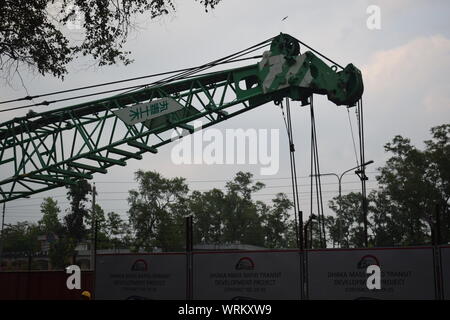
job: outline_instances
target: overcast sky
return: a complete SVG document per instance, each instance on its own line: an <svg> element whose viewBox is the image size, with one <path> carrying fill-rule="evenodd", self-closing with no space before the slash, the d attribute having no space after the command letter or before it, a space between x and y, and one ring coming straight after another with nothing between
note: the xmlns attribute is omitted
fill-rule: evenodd
<svg viewBox="0 0 450 320"><path fill-rule="evenodd" d="M381 167L389 155L384 153L383 145L398 134L411 138L413 144L422 147L424 140L429 139L429 129L434 126L450 122L450 18L450 1L430 0L363 1L359 0L331 1L298 1L224 0L211 12L205 13L200 4L192 0L175 1L177 11L165 17L150 21L143 17L138 18L138 30L132 33L125 49L132 51L133 64L126 66L92 67L93 60L80 60L72 64L64 82L49 76L44 77L22 70L23 83L30 94L36 94L200 65L243 49L283 32L289 33L330 57L343 66L351 62L362 70L365 89L364 96L366 152L366 159L376 161L367 169L369 173L368 191L376 187L376 168ZM155 170L167 177L181 176L186 178L192 189L205 190L215 187L221 187L240 170L251 172L268 187L254 197L269 202L278 191L290 192L288 144L280 110L272 102L217 125L219 129L235 128L280 129L280 170L276 176L261 176L259 165L174 165L170 159L171 145L162 146L157 155L147 154L142 161L130 160L127 167L112 167L106 175L97 174L93 176L99 193L98 202L108 212L113 210L126 217L128 190L134 187L133 174L137 169ZM347 111L344 107L338 107L322 96L315 99L316 118L321 172L340 173L356 165ZM296 144L297 168L300 178L301 206L306 216L310 214L308 190L310 127L309 110L292 102L294 139ZM67 204L64 188L59 188L50 192L38 194L28 199L7 202L6 224L26 220L35 221L40 218L39 206L44 196L54 196L65 210ZM2 83L0 90L1 101L27 95L17 78L10 86ZM368 5L378 5L381 10L381 30L369 30L365 24L370 15L366 12ZM337 178L323 177L325 203L338 193ZM358 191L360 186L358 178L351 173L344 179L343 192ZM0 113L2 122L27 112ZM349 111L356 131L354 109ZM1 171L0 165L0 174L3 179L11 173ZM67 106L60 104L52 108ZM39 111L51 109L42 107Z"/></svg>

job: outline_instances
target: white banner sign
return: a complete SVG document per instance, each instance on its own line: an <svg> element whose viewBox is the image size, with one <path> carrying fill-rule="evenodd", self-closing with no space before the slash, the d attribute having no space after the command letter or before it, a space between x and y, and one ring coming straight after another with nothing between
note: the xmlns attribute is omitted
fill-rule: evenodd
<svg viewBox="0 0 450 320"><path fill-rule="evenodd" d="M311 251L307 254L309 299L411 299L435 299L435 284L432 248L404 248L402 249L366 249L344 250L325 250ZM367 289L367 280L371 275L366 273L368 265L378 265L381 271L380 276L381 288L371 290Z"/></svg>
<svg viewBox="0 0 450 320"><path fill-rule="evenodd" d="M102 300L157 300L186 299L186 259L184 254L149 254L147 255L101 255L97 256L95 288L96 287L95 298Z"/></svg>
<svg viewBox="0 0 450 320"><path fill-rule="evenodd" d="M242 300L265 299L285 299L296 300L300 299L300 257L298 252L284 251L243 252L199 253L194 254L194 300Z"/></svg>
<svg viewBox="0 0 450 320"><path fill-rule="evenodd" d="M183 108L181 104L171 98L166 97L146 103L138 104L120 109L112 112L128 125L131 125L148 120L170 113L180 110Z"/></svg>
<svg viewBox="0 0 450 320"><path fill-rule="evenodd" d="M443 296L445 300L450 300L450 247L442 247L441 249L440 247L441 263L442 279L443 289Z"/></svg>

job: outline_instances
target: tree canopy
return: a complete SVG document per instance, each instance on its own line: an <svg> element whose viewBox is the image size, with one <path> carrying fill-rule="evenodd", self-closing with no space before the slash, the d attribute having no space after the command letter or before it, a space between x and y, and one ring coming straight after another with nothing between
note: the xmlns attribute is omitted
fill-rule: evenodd
<svg viewBox="0 0 450 320"><path fill-rule="evenodd" d="M435 244L450 243L450 215L449 211L450 189L450 124L445 124L431 128L432 138L424 142L425 149L421 150L411 144L410 139L398 135L385 145L385 151L392 155L380 169L377 179L380 188L368 195L370 243L373 246L386 246ZM362 236L361 193L351 193L341 197L336 197L330 203L330 208L336 212L337 218L329 230L332 241L343 246L362 247ZM339 227L339 220L342 224L344 238L340 239L336 231ZM342 207L341 213L339 209L339 203Z"/></svg>
<svg viewBox="0 0 450 320"><path fill-rule="evenodd" d="M285 194L279 193L270 205L252 199L253 194L264 187L263 183L253 181L251 173L238 172L234 178L227 183L224 191L215 188L203 192L197 191L190 193L185 180L181 178L170 179L162 177L159 173L138 171L135 175L140 187L136 190L130 190L128 199L130 206L129 214L130 228L134 250L152 250L156 248L165 251L184 250L185 241L184 226L186 215L192 215L194 224L194 244L215 244L238 243L271 248L280 248L293 246L296 241L290 241L292 223L289 212L292 207L292 203Z"/></svg>
<svg viewBox="0 0 450 320"><path fill-rule="evenodd" d="M169 179L162 177L159 173L150 171L145 172L140 170L136 172L136 179L139 184L138 190L130 190L128 201L130 205L129 214L130 226L134 233L134 248L148 250L158 247L166 251L180 249L183 247L183 216L187 214L185 203L188 191L188 187L183 178L177 178Z"/></svg>
<svg viewBox="0 0 450 320"><path fill-rule="evenodd" d="M110 65L119 62L126 64L131 63L130 52L123 49L130 31L134 25L134 20L137 15L144 15L150 19L165 15L176 10L175 0L124 0L120 1L98 0L89 1L79 0L37 0L33 1L19 0L5 0L0 3L0 16L2 20L0 27L0 66L3 74L10 74L15 72L20 65L24 65L44 75L48 74L60 78L67 74L67 65L78 56L90 56L97 61L98 65ZM194 0L201 4L206 10L214 8L221 0ZM72 31L77 31L77 37L69 37ZM72 38L81 39L76 41Z"/></svg>
<svg viewBox="0 0 450 320"><path fill-rule="evenodd" d="M139 170L134 174L139 187L128 191L128 221L115 212L106 213L97 203L93 213L86 205L91 187L85 180L69 187L67 194L71 206L65 217L59 217L60 209L53 198L45 198L41 205L42 218L37 223L21 222L5 228L5 252L23 252L29 256L39 250L37 238L41 235L55 234L57 241L52 242L50 249L50 258L55 268L62 268L68 263L77 243L92 240L92 218L97 221L98 249L126 248L135 251L183 251L185 247L185 217L192 214L194 225L194 244L217 244L238 243L271 248L296 248L295 224L292 217L293 204L285 194L279 192L270 203L254 200L256 194L266 186L255 180L250 172L239 172L227 182L222 190L215 188L203 191L190 191L185 179L180 177L167 178L156 172ZM369 246L405 246L431 244L436 245L450 243L450 214L449 210L450 190L450 125L445 124L431 129L431 139L425 141L423 150L413 146L408 138L397 136L384 146L390 156L385 165L379 169L377 179L379 187L368 195ZM348 193L330 201L329 206L336 213L325 218L328 244L334 247L363 247L365 243L360 193ZM308 247L321 247L317 222L312 221L308 231Z"/></svg>

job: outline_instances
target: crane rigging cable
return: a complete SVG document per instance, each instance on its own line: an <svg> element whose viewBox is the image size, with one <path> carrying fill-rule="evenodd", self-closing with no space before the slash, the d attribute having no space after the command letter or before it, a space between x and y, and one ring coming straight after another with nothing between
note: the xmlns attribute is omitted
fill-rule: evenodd
<svg viewBox="0 0 450 320"><path fill-rule="evenodd" d="M20 98L10 100L0 101L0 104L4 104L26 100L32 100L38 98L55 95L90 89L105 86L121 83L139 80L149 78L183 72L196 70L200 67L196 66L198 67L185 68L171 71L163 72L142 76L120 80L92 85L64 90L47 93L31 96L30 95ZM222 62L218 65L229 63L233 63L243 61L261 58L261 55L238 59L234 59L227 61ZM133 88L140 88L147 85L151 85L150 84L138 85L124 88L120 88L113 91L101 92L93 95L100 94L110 92L119 91L128 89ZM78 97L84 97L83 95Z"/></svg>
<svg viewBox="0 0 450 320"><path fill-rule="evenodd" d="M313 186L315 185L316 190L317 216L318 223L319 229L319 235L320 243L321 247L326 247L325 220L323 206L323 202L321 180L319 161L318 147L316 129L314 109L314 104L313 95L311 95L310 102L311 131L311 192L310 205L311 215L313 215Z"/></svg>
<svg viewBox="0 0 450 320"><path fill-rule="evenodd" d="M200 66L161 73L115 81L106 83L82 87L38 95L5 101L0 102L0 104L8 103L26 100L31 100L37 98L82 90L120 83L153 77L175 73L177 74L167 77L157 81L141 85L130 86L128 87L109 90L88 94L50 101L43 101L38 103L32 104L0 110L0 112L10 111L38 106L47 106L54 103L72 100L103 94L127 90L136 90L151 86L162 85L174 81L187 79L188 77L219 65L259 58L262 56L256 56L238 59L243 56L264 48L271 42L273 38L271 38L250 47L227 56L213 61Z"/></svg>
<svg viewBox="0 0 450 320"><path fill-rule="evenodd" d="M342 66L326 56L318 51L314 49L310 46L298 39L294 37L293 37L296 41L309 49L313 52L320 56L334 65L342 69L345 69Z"/></svg>
<svg viewBox="0 0 450 320"><path fill-rule="evenodd" d="M297 175L296 171L295 150L295 146L293 141L292 122L291 118L289 98L286 98L286 106L287 120L284 112L283 105L282 101L280 101L280 106L288 137L290 158L290 163L291 179L293 200L294 210L294 218L296 237L297 247L302 250L304 242L303 237L303 219L302 212L300 209L299 197Z"/></svg>
<svg viewBox="0 0 450 320"><path fill-rule="evenodd" d="M6 109L0 110L0 113L10 111L28 108L36 106L47 106L55 103L73 100L94 96L103 94L116 92L126 90L130 90L120 94L125 94L137 89L141 89L144 87L152 85L154 86L164 84L170 81L164 81L158 82L158 81L153 83L142 85L138 85L109 90L82 95L50 101L45 101L38 103L17 107L14 107ZM252 57L227 61L220 63L221 64L231 63L241 61L260 58L262 56L254 56ZM198 71L189 76L180 77L172 80L182 80L187 79L195 75ZM183 70L193 70L198 68L189 68ZM209 73L204 73L201 75L207 75L215 72Z"/></svg>
<svg viewBox="0 0 450 320"><path fill-rule="evenodd" d="M292 189L292 193L294 208L294 218L297 247L300 251L300 262L301 266L300 269L302 276L300 283L302 288L301 293L301 298L305 295L304 286L306 282L304 277L305 273L306 261L303 255L304 245L303 220L303 213L300 209L300 203L296 168L295 151L295 147L293 139L292 123L289 98L285 97L286 105L287 121L286 119L283 108L282 100L280 100L281 109L284 122L286 127L289 143L290 164L291 178Z"/></svg>
<svg viewBox="0 0 450 320"><path fill-rule="evenodd" d="M126 90L131 90L126 93L152 85L159 85L167 83L171 81L181 80L185 79L189 76L213 67L223 64L259 58L259 56L237 59L239 57L250 53L260 49L268 44L273 38L273 37L248 48L198 67L188 68L142 76L92 85L75 88L36 95L28 95L24 97L10 100L0 101L0 104L5 104L9 103L35 99L44 97L100 87L149 78L176 73L180 73L155 82L145 84L109 90L88 94L50 101L44 101L32 104L0 110L0 112L4 112L39 106L47 106L54 103L63 102L98 95ZM296 41L338 67L344 69L342 66L305 43L298 39L294 38Z"/></svg>
<svg viewBox="0 0 450 320"><path fill-rule="evenodd" d="M356 160L356 165L359 167L358 155L357 154L356 145L354 135L352 123L350 116L349 107L347 107L347 112L351 134L353 146L355 158Z"/></svg>
<svg viewBox="0 0 450 320"><path fill-rule="evenodd" d="M172 81L178 80L182 80L186 79L195 74L199 72L213 67L222 64L232 62L236 62L231 60L232 59L238 58L245 55L261 49L267 46L274 38L270 38L258 44L245 49L233 54L198 67L180 74L149 84L141 85L140 88L146 87L150 85L160 85L168 83ZM262 56L256 56L250 58L257 58ZM128 93L127 91L123 94ZM133 88L130 92L134 90Z"/></svg>

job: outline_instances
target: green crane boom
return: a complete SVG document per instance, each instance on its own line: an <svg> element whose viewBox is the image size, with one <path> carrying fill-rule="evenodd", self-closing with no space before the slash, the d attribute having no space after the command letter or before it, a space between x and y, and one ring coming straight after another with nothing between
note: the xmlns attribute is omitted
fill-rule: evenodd
<svg viewBox="0 0 450 320"><path fill-rule="evenodd" d="M94 173L107 173L107 169L114 165L125 166L128 159L141 159L144 152L157 153L158 148L174 140L172 133L174 128L179 133L178 138L186 132L192 133L197 129L192 126L193 121L201 119L205 128L272 101L278 102L287 97L306 104L312 94L327 95L328 99L337 105L353 105L362 97L363 89L361 72L351 64L339 72L336 66L330 67L310 51L300 54L299 42L287 34L281 34L272 40L270 51L264 52L262 60L257 64L211 73L174 82L154 86L119 95L46 112L29 114L0 124L0 172L12 174L0 180L0 203L29 196L36 193L75 183L80 179L92 179Z"/></svg>

